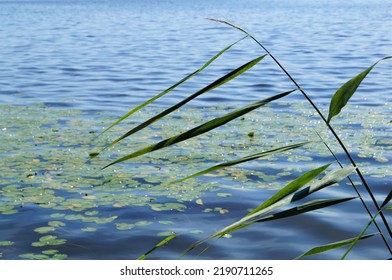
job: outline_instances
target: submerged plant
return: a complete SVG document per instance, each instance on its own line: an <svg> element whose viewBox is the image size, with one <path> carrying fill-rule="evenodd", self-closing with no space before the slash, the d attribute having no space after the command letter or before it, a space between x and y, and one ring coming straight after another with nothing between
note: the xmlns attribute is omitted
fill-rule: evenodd
<svg viewBox="0 0 392 280"><path fill-rule="evenodd" d="M350 164L346 166L342 164L335 151L319 135L322 142L334 158L334 164L339 166L333 170L328 170L332 163L321 166L308 171L292 181L241 219L214 233L208 237L190 246L184 254L212 238L218 238L251 225L262 222L289 217L331 206L358 198L369 216L370 222L359 235L351 238L316 247L299 256L299 258L320 253L345 246L349 246L348 250L341 258L345 258L358 241L378 235L382 238L386 248L392 256L391 242L392 234L390 226L384 214L385 210L390 209L391 191L380 206L372 190L352 156L332 125L332 119L339 115L364 79L380 61L392 58L386 57L381 59L345 83L336 91L331 100L327 118L323 115L321 111L312 100L275 57L254 37L242 28L226 21L214 19L209 19L227 25L245 33L245 37L229 45L209 60L200 68L157 95L131 110L107 128L102 133L106 132L124 120L182 84L205 69L223 54L240 41L250 38L262 48L265 54L253 59L192 94L183 100L131 129L110 143L99 152L90 153L91 158L98 156L102 151L110 147L172 113L197 97L225 84L246 72L259 63L267 56L271 58L294 84L294 88L267 98L259 100L198 125L184 132L177 133L169 137L119 158L102 167L103 169L164 148L168 148L183 141L202 135L228 123L268 104L291 94L295 91L300 92L324 123L327 129L334 137ZM262 151L206 168L193 174L175 180L170 184L175 184L189 179L232 166L295 149L308 145L309 141L274 148L266 151ZM317 199L298 205L296 203L312 194L346 179L350 182L358 197L347 197L324 199ZM357 174L371 200L371 206L377 210L373 213L358 187L349 177L353 172ZM177 235L173 234L157 245L147 253L140 258L144 258ZM371 223L375 225L377 232L369 234L365 234ZM376 217L381 217L382 229ZM247 136L254 138L254 132L250 132ZM292 208L284 208L294 204ZM316 179L323 174L322 178Z"/></svg>

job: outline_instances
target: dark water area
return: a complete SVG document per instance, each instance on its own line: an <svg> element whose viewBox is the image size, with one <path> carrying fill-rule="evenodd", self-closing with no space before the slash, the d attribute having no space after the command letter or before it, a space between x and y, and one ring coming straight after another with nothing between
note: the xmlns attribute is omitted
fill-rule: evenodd
<svg viewBox="0 0 392 280"><path fill-rule="evenodd" d="M26 106L32 110L32 116L41 110L48 119L58 118L56 125L48 121L46 127L55 132L69 126L80 133L105 127L133 107L157 94L200 67L218 52L244 35L240 31L205 18L216 18L232 22L246 29L266 46L326 115L330 98L339 86L380 59L392 55L392 1L258 1L254 0L234 1L203 0L195 1L165 0L138 1L134 0L104 1L53 0L23 1L0 0L0 105L3 111L0 121L1 159L11 158L12 152L5 143L12 133L10 118L27 122L29 114L11 108ZM144 189L139 191L129 187L129 193L145 197L145 203L116 207L122 203L116 200L100 204L97 210L107 218L116 217L114 222L97 220L93 228L83 225L89 218L97 216L93 206L79 212L84 218L75 216L72 208L51 209L29 202L14 213L9 211L5 192L12 188L41 186L53 182L52 176L35 185L26 183L26 171L21 171L23 179L15 178L14 182L4 174L0 185L0 241L13 241L12 246L0 246L0 257L4 259L30 258L25 253L40 254L44 248L30 245L43 236L35 230L48 224L51 220L62 221L66 226L54 226L56 233L67 243L51 246L69 259L134 259L158 243L167 231L179 232L180 236L153 254L152 259L175 259L191 244L237 220L272 194L275 189L293 179L293 174L277 178L276 185L252 188L239 180L218 182L220 186L188 197L184 190L184 199ZM193 259L292 259L312 247L358 235L369 220L358 200L353 203L296 217L252 226L235 233L231 238L211 241L211 248L199 257L196 252L186 256ZM355 153L355 159L368 169L369 181L374 187L376 196L380 202L392 188L391 150L392 74L391 60L384 60L375 67L352 98L345 112L349 125L338 123L338 128L345 128L343 136ZM266 58L251 70L225 85L199 97L187 104L182 114L198 116L207 107L233 108L295 88L291 82L270 58ZM236 45L202 72L153 104L153 113L174 104L248 61L264 54L263 50L249 38ZM353 259L383 259L391 257L380 238L368 238L348 256ZM288 121L300 112L310 112L303 97L298 91L282 100ZM99 197L100 191L88 188L74 192L50 185L49 189L66 200L86 195ZM155 203L180 203L186 207L180 211L155 211L148 201L153 196ZM307 159L302 158L297 162L276 164L298 175L308 165ZM335 197L356 195L351 190L332 188L326 194ZM340 258L344 250L339 249L313 258L329 259ZM6 160L0 167L0 174L13 171L12 161ZM272 177L276 175L276 166L267 171L257 165L249 166ZM310 160L318 166L329 162L324 156ZM164 164L142 162L146 170ZM215 177L206 177L198 183L211 183ZM38 156L30 159L42 163L45 159ZM33 177L45 176L45 172L39 171ZM292 132L290 139L302 138ZM370 143L367 149L356 146ZM249 175L246 182L255 185ZM65 116L65 111L78 113ZM130 230L122 230L130 223ZM30 147L31 153L40 153Z"/></svg>

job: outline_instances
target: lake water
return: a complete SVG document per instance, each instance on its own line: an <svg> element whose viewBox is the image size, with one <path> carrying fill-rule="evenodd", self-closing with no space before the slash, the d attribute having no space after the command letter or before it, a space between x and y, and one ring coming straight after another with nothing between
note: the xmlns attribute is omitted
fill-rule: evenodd
<svg viewBox="0 0 392 280"><path fill-rule="evenodd" d="M315 139L312 129L306 127L306 116L310 117L310 127L323 130L322 125L298 91L267 108L267 117L255 112L246 126L238 123L216 134L219 140L215 148L208 148L213 135L185 143L170 154L170 150L101 172L96 170L116 158L109 153L87 171L79 165L88 158L88 153L108 141L111 135L93 144L93 136L134 106L152 97L194 71L222 49L243 36L239 31L205 18L216 18L233 22L250 32L268 48L326 115L330 98L339 86L383 57L392 55L392 1L217 1L148 0L94 1L9 1L0 0L0 149L3 162L0 166L0 244L0 257L4 259L59 257L74 259L135 259L158 243L167 232L176 232L180 236L152 254L150 258L175 259L191 244L234 222L272 195L276 189L313 167L331 162L328 153L312 157L310 151L293 152L293 158L277 157L264 167L262 162L244 164L245 175L239 175L239 168L215 176L207 176L178 187L159 187L159 181L200 170L203 162L214 163L244 155L248 152L298 140ZM292 218L254 225L232 234L231 238L212 241L208 250L201 255L191 253L185 258L200 259L290 259L315 246L353 237L360 233L369 220L360 202L348 203ZM380 203L392 187L391 161L392 157L392 82L391 60L384 60L375 67L350 101L337 127L364 171ZM268 56L250 71L223 86L193 100L175 117L135 139L140 148L147 141L160 139L157 130L168 136L173 129L165 126L172 122L175 130L189 128L226 110L296 88ZM177 102L232 70L264 53L253 41L246 39L236 45L201 73L161 99L134 119L135 123ZM357 246L348 257L354 259L383 259L391 257L380 237L372 237ZM327 189L320 197L355 196L346 182L337 188ZM343 249L312 257L321 259L340 258ZM263 118L278 122L268 131ZM245 136L251 130L255 132L255 140ZM124 152L121 148L111 150L113 154ZM124 131L119 128L112 133L116 135ZM122 149L133 149L129 142ZM390 211L386 215L392 225ZM58 243L49 243L55 237ZM280 133L275 140L273 133Z"/></svg>

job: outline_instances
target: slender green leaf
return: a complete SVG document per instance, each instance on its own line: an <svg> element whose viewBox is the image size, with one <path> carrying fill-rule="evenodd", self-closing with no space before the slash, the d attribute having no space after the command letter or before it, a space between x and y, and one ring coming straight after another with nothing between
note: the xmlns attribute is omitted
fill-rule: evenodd
<svg viewBox="0 0 392 280"><path fill-rule="evenodd" d="M302 142L304 143L300 143L274 149L258 153L235 160L222 163L193 174L184 178L175 181L172 183L177 183L195 177L208 173L221 169L249 161L274 154L286 151L300 147L309 143L311 142Z"/></svg>
<svg viewBox="0 0 392 280"><path fill-rule="evenodd" d="M221 117L216 118L196 127L185 132L169 138L125 156L109 164L101 169L104 169L110 166L139 156L160 149L167 147L186 140L197 136L207 132L225 124L247 113L267 104L272 101L276 100L285 96L289 94L295 90L285 92L260 101L252 103L246 106L232 111L225 115Z"/></svg>
<svg viewBox="0 0 392 280"><path fill-rule="evenodd" d="M278 219L285 218L293 216L312 211L331 206L357 198L355 197L347 197L349 198L327 199L320 199L314 200L290 209L257 219L253 222L263 222Z"/></svg>
<svg viewBox="0 0 392 280"><path fill-rule="evenodd" d="M187 249L184 253L185 254L192 250L206 241L216 237L221 237L228 233L238 230L251 225L258 221L261 221L265 215L278 208L303 198L323 188L333 184L343 179L353 172L355 169L351 166L329 172L322 179L315 181L308 187L286 197L282 196L278 201L267 207L261 209L256 212L253 211L238 221L213 234L206 238L197 242ZM292 182L297 180L302 181L308 181L307 177L312 177L314 178L330 165L323 165L325 166L309 171ZM307 204L301 206L301 208L291 211L301 211L306 210L310 211L311 207L315 207L315 204L305 205ZM291 188L296 185L291 182L284 188ZM290 212L286 212L286 214L290 214Z"/></svg>
<svg viewBox="0 0 392 280"><path fill-rule="evenodd" d="M176 110L200 95L205 93L218 87L226 83L247 71L261 61L266 55L264 55L250 61L234 70L222 77L200 90L186 98L180 102L167 109L132 129L116 139L104 148L105 149L117 143L123 139L130 136L135 133L141 130L151 124L159 120L165 116ZM96 156L97 152L93 155Z"/></svg>
<svg viewBox="0 0 392 280"><path fill-rule="evenodd" d="M343 240L336 242L312 248L312 249L306 252L295 258L296 259L300 259L304 257L313 255L325 252L331 250L339 248L350 245L351 244L357 239L355 238L351 238L349 239ZM379 233L372 233L374 234L369 234L361 237L361 240L371 237L378 234Z"/></svg>
<svg viewBox="0 0 392 280"><path fill-rule="evenodd" d="M177 237L177 234L173 233L167 237L154 246L154 247L144 254L138 258L136 259L139 260L143 260L151 254L152 252L168 243L172 239Z"/></svg>
<svg viewBox="0 0 392 280"><path fill-rule="evenodd" d="M363 80L367 75L379 62L383 60L392 58L392 56L388 56L390 57L385 57L381 59L365 70L344 84L336 91L331 100L327 122L329 122L334 116L338 115L343 107L344 107L355 92Z"/></svg>
<svg viewBox="0 0 392 280"><path fill-rule="evenodd" d="M282 199L288 195L296 191L308 183L324 171L331 165L329 164L320 167L307 172L291 182L286 186L279 191L269 199L249 213L249 215L256 213L263 209L264 209Z"/></svg>
<svg viewBox="0 0 392 280"><path fill-rule="evenodd" d="M245 36L232 44L226 47L210 59L201 67L192 73L182 79L176 83L160 93L143 103L134 108L127 113L125 114L119 119L107 128L102 132L101 131L101 135L118 124L122 121L141 109L145 107L159 98L170 92L174 89L194 76L202 71L206 68L214 61L220 56L227 51L236 44L244 39L248 37L249 36Z"/></svg>
<svg viewBox="0 0 392 280"><path fill-rule="evenodd" d="M326 169L330 165L324 165L322 167L309 171L293 181L286 186L280 191L247 215L238 221L213 234L210 238L217 237L250 225L265 215L276 209L302 199L311 194L319 190L335 183L345 178L354 171L354 167L347 167L329 172L322 179L314 181L309 187L298 191L293 194L288 195L308 182L313 179L319 174Z"/></svg>

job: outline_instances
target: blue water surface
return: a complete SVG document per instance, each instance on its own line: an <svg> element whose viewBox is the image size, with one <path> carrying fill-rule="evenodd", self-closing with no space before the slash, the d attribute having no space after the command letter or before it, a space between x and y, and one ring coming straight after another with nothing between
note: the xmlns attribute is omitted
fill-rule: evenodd
<svg viewBox="0 0 392 280"><path fill-rule="evenodd" d="M33 106L40 103L51 109L66 109L120 116L134 106L162 91L193 71L225 47L243 37L242 33L223 24L205 19L215 18L229 21L242 27L255 36L279 61L323 111L327 112L329 100L339 86L383 57L392 55L392 0L353 1L318 0L314 1L201 0L195 1L169 0L122 0L116 1L94 0L18 0L0 0L0 104ZM309 214L290 223L290 230L285 230L288 221L271 222L268 227L250 227L230 240L217 240L207 254L191 258L230 259L290 259L309 248L290 240L297 238L303 241L312 240L311 244L324 244L343 236L358 234L369 219L362 217L362 207L358 204L358 209L342 209L352 215L352 226L339 219L339 212L326 211L325 215ZM260 64L235 80L190 102L187 106L194 109L216 106L237 107L296 87L271 59L267 57ZM118 259L135 258L162 238L139 229L131 236L126 234L113 236L109 231L91 238L86 234L68 232L65 237L82 246L71 246L65 251L70 259ZM239 66L265 53L251 38L239 43L196 77L156 102L153 106L166 108ZM392 80L391 61L383 61L374 68L350 102L353 106L374 107L388 115L392 110ZM39 210L34 209L18 214L18 220L13 220L12 215L1 217L0 241L15 236L24 242L3 254L3 258L16 259L29 248L31 242L25 228L35 228L40 221ZM199 225L214 231L234 221L233 216L221 215L217 218L191 207L175 218L196 229ZM380 239L372 239L351 256L355 259L384 259L390 257ZM230 200L231 212L239 218L249 208L257 206L260 202L257 190L236 193L242 200ZM170 244L153 258L175 258L198 238L185 236L177 243ZM121 219L156 215L144 213L143 208L121 210ZM296 92L285 99L288 103L305 102L300 93ZM384 194L391 187L391 182L384 182L380 188ZM131 251L123 244L139 244L138 248ZM340 258L339 252L329 254L324 258ZM162 213L159 219L172 218L171 213ZM326 231L319 228L320 221L329 225ZM37 220L30 219L33 212Z"/></svg>

